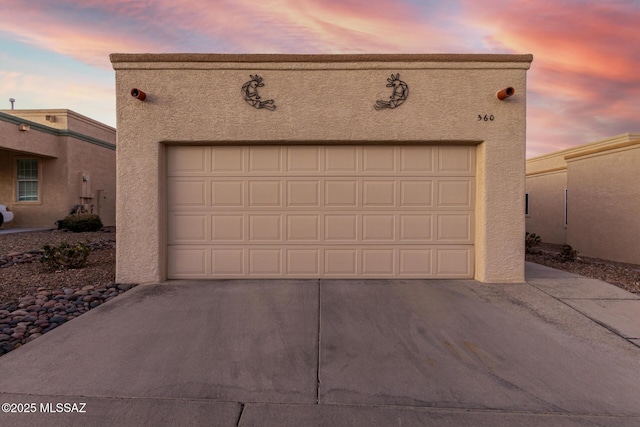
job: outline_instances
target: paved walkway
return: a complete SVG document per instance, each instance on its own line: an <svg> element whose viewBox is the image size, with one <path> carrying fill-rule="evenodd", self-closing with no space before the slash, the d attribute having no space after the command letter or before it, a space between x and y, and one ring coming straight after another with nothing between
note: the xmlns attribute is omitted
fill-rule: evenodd
<svg viewBox="0 0 640 427"><path fill-rule="evenodd" d="M0 413L0 425L109 425L128 426L197 425L244 426L393 426L424 425L559 426L640 425L640 298L610 285L528 262L526 285L483 284L473 281L372 280L368 281L315 280L303 281L178 281L140 286L0 358L0 401L5 409L35 409L35 413Z"/></svg>

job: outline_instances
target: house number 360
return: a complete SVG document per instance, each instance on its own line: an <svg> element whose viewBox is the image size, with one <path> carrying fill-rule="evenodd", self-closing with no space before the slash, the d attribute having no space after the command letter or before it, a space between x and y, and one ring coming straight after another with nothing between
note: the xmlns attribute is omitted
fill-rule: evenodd
<svg viewBox="0 0 640 427"><path fill-rule="evenodd" d="M492 115L484 114L486 115L478 114L478 121L482 121L486 122L490 121L494 121L495 117L491 114Z"/></svg>

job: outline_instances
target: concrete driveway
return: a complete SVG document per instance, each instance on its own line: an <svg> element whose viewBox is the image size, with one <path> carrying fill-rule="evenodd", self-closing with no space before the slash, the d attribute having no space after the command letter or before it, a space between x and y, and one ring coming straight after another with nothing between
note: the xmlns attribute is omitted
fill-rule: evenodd
<svg viewBox="0 0 640 427"><path fill-rule="evenodd" d="M141 286L0 358L0 401L6 409L33 413L0 413L0 425L86 425L355 426L459 425L485 426L540 425L577 426L640 425L640 301L636 296L604 283L528 263L526 285L482 284L474 281L370 280L172 282Z"/></svg>

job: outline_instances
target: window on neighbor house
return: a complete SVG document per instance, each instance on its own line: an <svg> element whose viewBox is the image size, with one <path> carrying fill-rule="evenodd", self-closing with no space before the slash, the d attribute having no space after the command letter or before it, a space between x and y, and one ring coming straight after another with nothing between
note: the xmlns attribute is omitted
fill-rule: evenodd
<svg viewBox="0 0 640 427"><path fill-rule="evenodd" d="M39 196L38 189L39 185L38 166L38 159L17 159L17 201L39 201Z"/></svg>
<svg viewBox="0 0 640 427"><path fill-rule="evenodd" d="M529 202L530 200L529 193L525 193L525 216L529 216L530 214L530 206Z"/></svg>

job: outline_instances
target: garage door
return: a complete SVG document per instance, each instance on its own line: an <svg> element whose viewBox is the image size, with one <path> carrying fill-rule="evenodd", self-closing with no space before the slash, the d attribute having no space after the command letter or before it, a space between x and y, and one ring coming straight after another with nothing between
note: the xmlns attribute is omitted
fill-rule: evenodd
<svg viewBox="0 0 640 427"><path fill-rule="evenodd" d="M463 146L171 146L167 147L168 253L168 278L177 278L469 278L473 277L474 246L475 147Z"/></svg>

